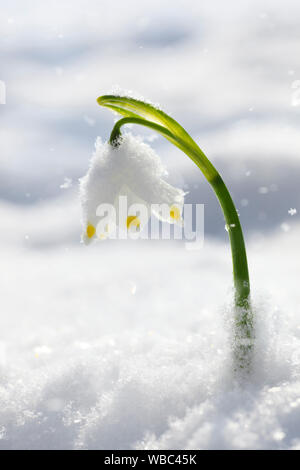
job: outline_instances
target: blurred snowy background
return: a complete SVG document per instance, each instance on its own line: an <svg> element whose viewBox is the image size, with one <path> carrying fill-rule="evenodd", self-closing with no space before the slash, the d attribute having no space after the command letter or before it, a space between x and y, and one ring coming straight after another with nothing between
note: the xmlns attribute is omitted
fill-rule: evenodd
<svg viewBox="0 0 300 470"><path fill-rule="evenodd" d="M300 324L299 320L300 102L300 4L297 0L181 1L94 0L51 1L10 0L1 3L1 79L6 85L6 104L0 104L1 315L0 320L0 448L41 448L300 448ZM96 137L108 138L115 117L95 103L97 97L119 86L157 102L189 131L222 173L238 207L246 235L253 295L257 311L257 353L252 385L241 391L232 384L228 341L231 290L231 260L223 218L211 189L192 162L160 137L152 142L169 170L171 182L189 191L187 202L205 203L205 249L189 253L181 242L100 243L87 248L80 244L80 214L77 179L85 173ZM151 134L135 126L132 131L152 141Z"/></svg>

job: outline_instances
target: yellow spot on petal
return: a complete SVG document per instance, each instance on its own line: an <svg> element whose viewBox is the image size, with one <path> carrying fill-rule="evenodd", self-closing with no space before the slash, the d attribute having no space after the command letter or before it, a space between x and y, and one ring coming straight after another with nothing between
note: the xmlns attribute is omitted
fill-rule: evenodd
<svg viewBox="0 0 300 470"><path fill-rule="evenodd" d="M130 227L135 227L139 228L140 226L140 219L136 216L128 216L127 219L126 225L128 230Z"/></svg>
<svg viewBox="0 0 300 470"><path fill-rule="evenodd" d="M92 224L88 224L86 231L86 234L88 238L92 238L95 234L96 230L94 226Z"/></svg>
<svg viewBox="0 0 300 470"><path fill-rule="evenodd" d="M170 208L170 215L171 219L177 221L181 220L181 214L180 210L177 206L173 205Z"/></svg>

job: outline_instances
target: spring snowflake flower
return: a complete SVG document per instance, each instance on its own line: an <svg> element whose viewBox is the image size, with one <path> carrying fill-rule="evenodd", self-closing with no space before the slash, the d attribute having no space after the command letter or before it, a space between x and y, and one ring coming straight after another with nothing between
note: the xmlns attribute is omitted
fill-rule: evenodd
<svg viewBox="0 0 300 470"><path fill-rule="evenodd" d="M159 157L151 147L130 134L124 134L120 139L116 147L107 142L103 144L99 137L96 142L96 150L92 157L88 172L80 181L80 194L83 216L83 230L82 239L86 244L95 239L106 239L117 226L122 230L130 230L141 231L152 213L161 220L182 225L182 211L185 193L180 189L174 187L165 181L166 172ZM120 201L122 196L127 198L127 212L125 218L121 219L120 214ZM104 227L99 222L101 218L99 210L100 205L105 208L113 208L107 214ZM134 204L144 205L146 216L142 219L138 216ZM168 210L161 210L161 205Z"/></svg>

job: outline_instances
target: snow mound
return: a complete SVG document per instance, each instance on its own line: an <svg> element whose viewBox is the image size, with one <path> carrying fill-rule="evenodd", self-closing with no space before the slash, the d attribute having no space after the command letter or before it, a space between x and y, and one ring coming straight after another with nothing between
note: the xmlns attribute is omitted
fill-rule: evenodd
<svg viewBox="0 0 300 470"><path fill-rule="evenodd" d="M230 258L228 248L220 244L206 242L204 251L187 252L183 245L174 243L107 242L88 248L71 245L65 248L7 250L3 257L5 276L1 275L3 315L1 319L0 368L0 449L185 449L198 448L275 449L298 448L300 444L300 373L300 334L295 307L279 288L281 277L271 276L271 284L277 293L270 304L265 300L256 306L257 342L253 372L248 383L239 384L232 374L229 334L231 310L223 305L230 297ZM255 285L264 285L266 269L275 272L277 261L273 248L289 234L282 234L277 241L269 242L261 248L264 254L264 269L252 270ZM250 248L251 259L258 267L261 254ZM291 269L287 261L281 270L281 276ZM285 301L284 311L277 305Z"/></svg>

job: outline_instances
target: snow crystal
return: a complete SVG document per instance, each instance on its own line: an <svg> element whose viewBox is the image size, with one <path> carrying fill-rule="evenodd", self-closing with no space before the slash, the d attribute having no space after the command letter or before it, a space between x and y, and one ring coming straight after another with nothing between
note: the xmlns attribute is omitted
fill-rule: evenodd
<svg viewBox="0 0 300 470"><path fill-rule="evenodd" d="M72 179L67 177L64 178L64 183L60 185L60 188L63 189L69 189L72 185Z"/></svg>
<svg viewBox="0 0 300 470"><path fill-rule="evenodd" d="M103 93L109 95L115 95L120 97L124 97L133 98L133 99L143 101L143 102L148 104L159 110L161 110L161 106L157 103L155 103L152 101L146 98L141 94L139 92L128 89L123 89L120 85L116 84L117 85L113 85L111 89L109 89L107 93ZM168 112L165 110L164 108L164 112Z"/></svg>
<svg viewBox="0 0 300 470"><path fill-rule="evenodd" d="M229 230L235 227L237 225L233 224L228 224L230 225L226 224L225 225L225 229L228 233L229 231Z"/></svg>
<svg viewBox="0 0 300 470"><path fill-rule="evenodd" d="M288 213L292 216L296 214L297 213L297 209L293 208L290 208L288 211Z"/></svg>

